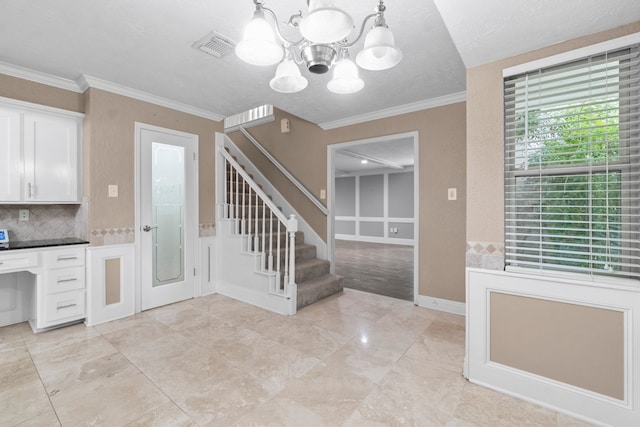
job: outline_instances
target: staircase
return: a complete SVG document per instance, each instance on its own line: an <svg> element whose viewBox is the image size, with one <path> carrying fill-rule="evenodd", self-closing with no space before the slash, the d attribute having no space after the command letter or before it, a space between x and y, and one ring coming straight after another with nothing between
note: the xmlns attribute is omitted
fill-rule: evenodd
<svg viewBox="0 0 640 427"><path fill-rule="evenodd" d="M229 285L225 288L231 293L239 292L231 296L285 314L294 314L299 309L340 291L343 289L343 278L330 273L330 261L317 258L316 246L305 243L304 233L297 230L297 220L292 214L287 218L271 199L253 179L252 175L248 173L226 149L218 149L224 157L225 194L218 221L227 226L222 229L223 256L231 260L233 255L225 252L232 251L232 246L236 243L239 253L249 261L243 267L242 260L225 262L218 268L237 270L238 285L245 290L232 289ZM267 280L265 285L256 285L257 289L247 282L252 281L252 275L257 282ZM230 274L226 274L226 284L232 281ZM252 292L269 294L264 298Z"/></svg>

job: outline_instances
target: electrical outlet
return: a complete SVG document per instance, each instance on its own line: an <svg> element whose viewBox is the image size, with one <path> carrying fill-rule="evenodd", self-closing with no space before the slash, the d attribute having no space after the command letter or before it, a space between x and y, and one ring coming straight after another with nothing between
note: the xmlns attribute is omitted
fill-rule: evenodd
<svg viewBox="0 0 640 427"><path fill-rule="evenodd" d="M19 212L19 216L18 220L21 221L29 221L29 210L27 209L20 209Z"/></svg>
<svg viewBox="0 0 640 427"><path fill-rule="evenodd" d="M448 191L448 200L457 200L457 189L455 188L449 188Z"/></svg>

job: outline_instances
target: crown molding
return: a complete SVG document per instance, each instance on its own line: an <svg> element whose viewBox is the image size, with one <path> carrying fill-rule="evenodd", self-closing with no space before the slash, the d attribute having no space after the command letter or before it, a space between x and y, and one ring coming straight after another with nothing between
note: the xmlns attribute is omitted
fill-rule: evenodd
<svg viewBox="0 0 640 427"><path fill-rule="evenodd" d="M79 93L83 92L75 81L47 74L26 68L0 61L0 73L12 76L18 78L35 82Z"/></svg>
<svg viewBox="0 0 640 427"><path fill-rule="evenodd" d="M189 114L219 122L224 120L225 116L185 104L173 101L169 99L157 96L135 89L124 86L87 75L82 75L76 84L85 91L89 88L95 88L142 101L179 111Z"/></svg>
<svg viewBox="0 0 640 427"><path fill-rule="evenodd" d="M353 116L329 122L317 124L324 130L329 130L347 126L409 113L442 106L456 103L466 101L466 91L463 91L439 97L407 104L360 115Z"/></svg>

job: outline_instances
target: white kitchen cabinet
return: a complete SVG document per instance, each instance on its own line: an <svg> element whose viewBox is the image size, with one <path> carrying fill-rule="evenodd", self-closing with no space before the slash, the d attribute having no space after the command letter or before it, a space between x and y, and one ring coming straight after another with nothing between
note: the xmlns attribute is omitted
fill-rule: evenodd
<svg viewBox="0 0 640 427"><path fill-rule="evenodd" d="M0 100L0 153L8 153L0 161L2 181L0 179L0 203L42 204L47 203L81 203L81 174L82 114L44 107L38 107L31 104L13 101L8 105L6 99Z"/></svg>
<svg viewBox="0 0 640 427"><path fill-rule="evenodd" d="M42 281L36 290L36 317L30 321L34 329L44 329L57 326L64 323L85 318L85 247L67 246L68 247L48 248L41 253L43 268Z"/></svg>
<svg viewBox="0 0 640 427"><path fill-rule="evenodd" d="M20 112L9 108L0 107L0 201L20 201L21 197L21 177L22 173L21 138L21 116Z"/></svg>
<svg viewBox="0 0 640 427"><path fill-rule="evenodd" d="M58 246L36 247L31 249L5 250L0 251L0 326L22 322L28 320L35 333L84 319L86 315L85 286L85 251L88 244L75 244Z"/></svg>

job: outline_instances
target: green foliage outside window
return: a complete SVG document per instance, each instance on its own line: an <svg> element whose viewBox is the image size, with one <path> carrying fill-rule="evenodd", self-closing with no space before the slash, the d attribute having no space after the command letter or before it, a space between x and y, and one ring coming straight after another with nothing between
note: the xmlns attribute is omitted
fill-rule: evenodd
<svg viewBox="0 0 640 427"><path fill-rule="evenodd" d="M538 175L515 173L518 239L517 257L522 259L529 255L541 255L543 263L566 266L580 269L589 268L608 270L619 269L615 255L620 253L620 240L622 235L621 216L622 173L613 167L619 158L619 118L617 102L608 100L587 105L572 105L547 111L535 110L516 116L515 170L540 170ZM590 165L595 167L608 164L608 170L589 170Z"/></svg>

